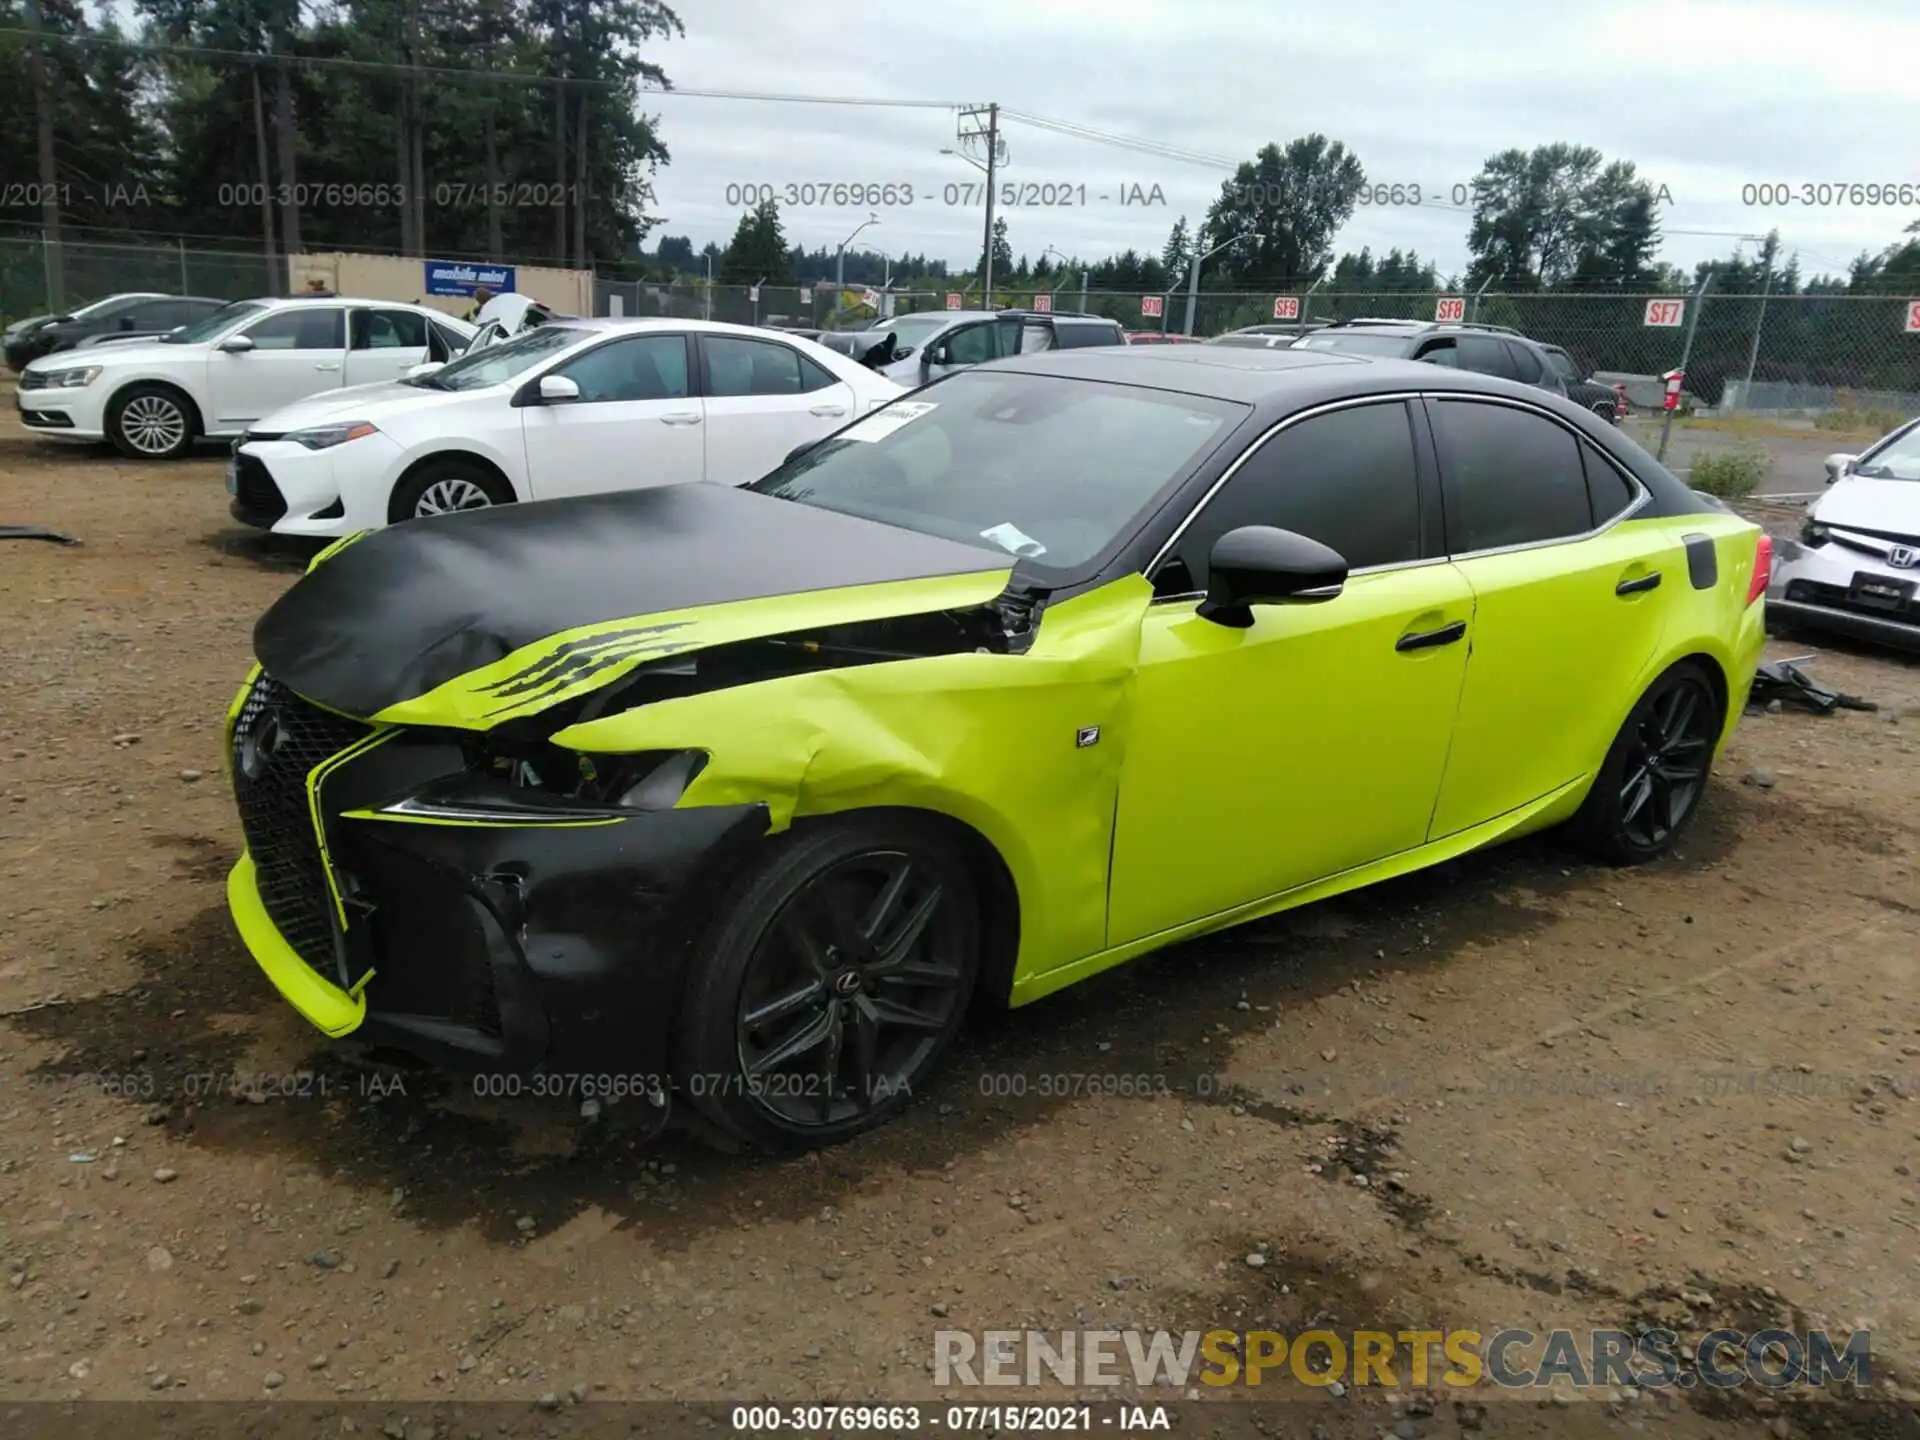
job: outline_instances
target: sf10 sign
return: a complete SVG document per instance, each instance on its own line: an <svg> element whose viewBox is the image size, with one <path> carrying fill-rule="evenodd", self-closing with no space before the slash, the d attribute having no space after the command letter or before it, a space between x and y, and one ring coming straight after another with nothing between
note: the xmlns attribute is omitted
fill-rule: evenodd
<svg viewBox="0 0 1920 1440"><path fill-rule="evenodd" d="M1920 300L1910 300L1906 307L1904 329L1907 333L1920 333Z"/></svg>
<svg viewBox="0 0 1920 1440"><path fill-rule="evenodd" d="M1300 311L1300 303L1298 297L1278 297L1274 300L1272 316L1275 321L1298 320Z"/></svg>
<svg viewBox="0 0 1920 1440"><path fill-rule="evenodd" d="M1052 295L1043 293L1034 296L1033 307L1036 311L1044 313L1051 312L1052 308Z"/></svg>
<svg viewBox="0 0 1920 1440"><path fill-rule="evenodd" d="M962 308L963 297L960 293L948 292L945 297L945 309L950 310L958 310Z"/></svg>
<svg viewBox="0 0 1920 1440"><path fill-rule="evenodd" d="M1460 296L1442 296L1436 301L1435 322L1458 322L1464 320L1465 310L1465 298Z"/></svg>
<svg viewBox="0 0 1920 1440"><path fill-rule="evenodd" d="M1148 295L1141 298L1141 314L1145 317L1161 317L1163 313L1163 297L1156 295Z"/></svg>
<svg viewBox="0 0 1920 1440"><path fill-rule="evenodd" d="M1683 324L1686 301L1677 299L1654 299L1646 302L1644 321L1645 326L1676 328Z"/></svg>

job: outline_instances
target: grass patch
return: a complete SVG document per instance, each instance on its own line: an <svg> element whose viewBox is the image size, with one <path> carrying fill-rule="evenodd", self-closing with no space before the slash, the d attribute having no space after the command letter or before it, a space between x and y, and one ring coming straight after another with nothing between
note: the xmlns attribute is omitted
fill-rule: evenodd
<svg viewBox="0 0 1920 1440"><path fill-rule="evenodd" d="M1900 412L1883 408L1869 407L1865 408L1843 408L1826 411L1815 417L1816 428L1823 431L1865 434L1877 437L1895 429L1907 419Z"/></svg>
<svg viewBox="0 0 1920 1440"><path fill-rule="evenodd" d="M1750 496L1772 475L1773 459L1763 448L1748 442L1730 450L1703 454L1694 458L1688 479L1692 488L1725 499L1742 499Z"/></svg>

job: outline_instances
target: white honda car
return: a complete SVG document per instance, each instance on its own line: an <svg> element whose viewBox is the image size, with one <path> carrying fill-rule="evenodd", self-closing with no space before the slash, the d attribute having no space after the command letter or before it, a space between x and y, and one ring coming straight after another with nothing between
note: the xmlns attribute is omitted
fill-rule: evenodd
<svg viewBox="0 0 1920 1440"><path fill-rule="evenodd" d="M1859 455L1836 454L1826 458L1826 490L1809 505L1797 540L1781 542L1776 549L1767 601L1768 620L1846 634L1910 650L1920 650L1920 417L1896 429Z"/></svg>
<svg viewBox="0 0 1920 1440"><path fill-rule="evenodd" d="M314 397L271 414L237 442L227 481L235 519L288 536L336 537L414 518L499 504L702 480L743 485L774 469L795 447L820 439L904 393L903 387L814 342L758 328L692 320L560 318L402 380Z"/></svg>
<svg viewBox="0 0 1920 1440"><path fill-rule="evenodd" d="M41 435L77 441L109 441L129 459L166 459L185 454L197 439L236 436L263 416L316 393L397 379L422 363L447 359L463 351L476 334L476 327L420 305L309 293L291 297L237 301L160 338L55 354L29 362L19 380L15 399L23 425Z"/></svg>

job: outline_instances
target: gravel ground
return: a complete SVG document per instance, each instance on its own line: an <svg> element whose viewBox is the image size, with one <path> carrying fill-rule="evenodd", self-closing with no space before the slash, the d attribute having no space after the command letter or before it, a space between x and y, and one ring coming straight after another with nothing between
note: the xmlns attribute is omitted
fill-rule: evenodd
<svg viewBox="0 0 1920 1440"><path fill-rule="evenodd" d="M1002 1327L1603 1326L1667 1319L1688 1332L1780 1320L1873 1330L1875 1384L1897 1392L1920 1353L1920 1000L1917 996L1920 670L1865 651L1821 651L1812 673L1880 704L1878 713L1749 717L1681 854L1638 872L1602 872L1533 840L1156 956L985 1027L901 1123L807 1159L764 1163L643 1138L620 1104L588 1123L572 1107L484 1100L431 1076L350 1065L272 996L229 929L221 884L239 843L217 753L221 715L249 661L249 626L303 563L231 525L215 461L136 467L27 438L0 418L0 521L47 523L84 539L77 548L8 541L0 555L0 1019L0 1399L489 1403L544 1423L595 1399L928 1398L933 1329ZM1399 1410L1374 1393L1316 1394L1312 1419L1329 1434L1821 1433L1819 1410L1692 1392L1566 1408L1486 1393L1484 1416L1443 1395ZM1149 1095L1111 1094L1121 1077L1147 1077Z"/></svg>

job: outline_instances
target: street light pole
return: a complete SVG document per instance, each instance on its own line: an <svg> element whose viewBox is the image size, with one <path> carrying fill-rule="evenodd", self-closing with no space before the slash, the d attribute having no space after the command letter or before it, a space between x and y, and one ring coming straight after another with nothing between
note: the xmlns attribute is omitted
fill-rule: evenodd
<svg viewBox="0 0 1920 1440"><path fill-rule="evenodd" d="M1740 408L1751 410L1750 393L1756 368L1773 273L1772 258L1765 247L1767 237L1750 236L1743 237L1761 245L1761 259L1766 271L1761 299L1740 394Z"/></svg>
<svg viewBox="0 0 1920 1440"><path fill-rule="evenodd" d="M1241 237L1236 236L1203 253L1196 253L1190 262L1185 320L1182 332L1190 338L1193 333L1199 276L1201 263L1212 255L1237 243Z"/></svg>

